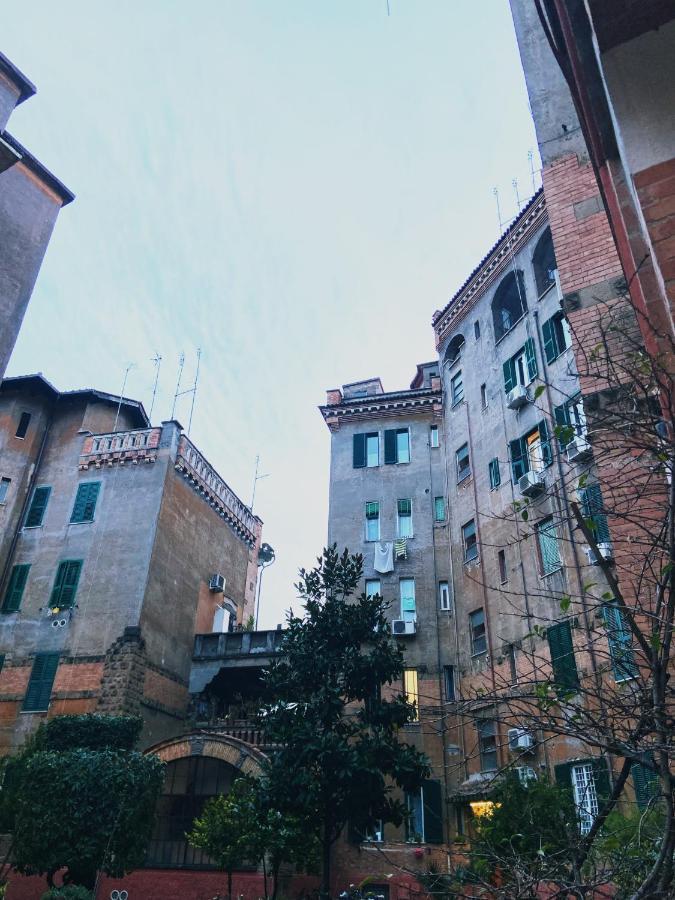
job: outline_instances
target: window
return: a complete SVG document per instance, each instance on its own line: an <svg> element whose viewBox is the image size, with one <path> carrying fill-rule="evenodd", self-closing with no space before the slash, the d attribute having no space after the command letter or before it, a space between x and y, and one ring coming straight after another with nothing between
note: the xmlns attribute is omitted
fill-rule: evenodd
<svg viewBox="0 0 675 900"><path fill-rule="evenodd" d="M562 312L559 312L542 324L542 336L544 347L544 352L547 363L551 363L567 349L571 344L571 336L568 321Z"/></svg>
<svg viewBox="0 0 675 900"><path fill-rule="evenodd" d="M11 479L3 476L0 480L0 504L5 503L9 490L11 483Z"/></svg>
<svg viewBox="0 0 675 900"><path fill-rule="evenodd" d="M416 621L416 615L415 580L412 578L401 578L400 583L401 617L404 621Z"/></svg>
<svg viewBox="0 0 675 900"><path fill-rule="evenodd" d="M454 668L451 664L444 666L444 677L445 697L448 702L452 702L456 700L455 687L455 677Z"/></svg>
<svg viewBox="0 0 675 900"><path fill-rule="evenodd" d="M515 272L509 272L501 282L494 296L492 303L492 311L495 334L495 340L499 341L517 323L527 310L527 305L522 271Z"/></svg>
<svg viewBox="0 0 675 900"><path fill-rule="evenodd" d="M366 828L364 835L364 842L378 843L383 842L383 821L380 819L374 821L371 825Z"/></svg>
<svg viewBox="0 0 675 900"><path fill-rule="evenodd" d="M462 349L465 343L464 335L458 334L450 341L445 354L445 362L451 364L459 360L461 356Z"/></svg>
<svg viewBox="0 0 675 900"><path fill-rule="evenodd" d="M595 483L583 489L579 493L583 514L594 536L597 543L610 543L610 535L606 516L604 513L604 504L599 484Z"/></svg>
<svg viewBox="0 0 675 900"><path fill-rule="evenodd" d="M608 603L603 605L603 613L613 671L616 683L638 677L638 671L632 648L632 635L622 610L614 603Z"/></svg>
<svg viewBox="0 0 675 900"><path fill-rule="evenodd" d="M553 680L557 687L567 690L576 691L579 687L579 680L574 653L570 621L564 621L548 628L547 637L551 656Z"/></svg>
<svg viewBox="0 0 675 900"><path fill-rule="evenodd" d="M542 235L538 242L533 255L533 266L538 297L540 297L555 284L555 272L557 268L550 228L547 228Z"/></svg>
<svg viewBox="0 0 675 900"><path fill-rule="evenodd" d="M645 810L652 799L659 796L660 790L660 786L658 776L654 769L640 763L634 763L631 767L631 772L637 805L640 810Z"/></svg>
<svg viewBox="0 0 675 900"><path fill-rule="evenodd" d="M480 327L480 323L477 319L474 323L474 336L476 341L480 340L481 332Z"/></svg>
<svg viewBox="0 0 675 900"><path fill-rule="evenodd" d="M585 412L581 395L576 395L566 403L554 408L554 416L556 424L555 431L561 451L565 450L570 441L575 437L585 438L587 431Z"/></svg>
<svg viewBox="0 0 675 900"><path fill-rule="evenodd" d="M439 581L439 608L444 611L451 611L451 603L449 585L449 581Z"/></svg>
<svg viewBox="0 0 675 900"><path fill-rule="evenodd" d="M463 444L456 452L457 481L460 482L471 475L471 469L468 444Z"/></svg>
<svg viewBox="0 0 675 900"><path fill-rule="evenodd" d="M538 373L535 348L533 338L528 338L523 347L509 359L503 363L503 376L505 393L508 393L518 385L526 386L532 382Z"/></svg>
<svg viewBox="0 0 675 900"><path fill-rule="evenodd" d="M414 718L410 721L419 722L419 705L418 682L418 674L416 669L412 668L405 668L403 671L403 693L407 702L415 706Z"/></svg>
<svg viewBox="0 0 675 900"><path fill-rule="evenodd" d="M28 575L30 568L30 564L21 564L13 566L2 606L2 612L6 613L15 612L19 609L23 595Z"/></svg>
<svg viewBox="0 0 675 900"><path fill-rule="evenodd" d="M366 541L378 541L380 538L380 522L379 501L370 501L365 504L366 526Z"/></svg>
<svg viewBox="0 0 675 900"><path fill-rule="evenodd" d="M51 487L47 486L42 486L36 488L33 494L32 500L25 519L24 527L28 528L37 527L42 525L47 506L51 492Z"/></svg>
<svg viewBox="0 0 675 900"><path fill-rule="evenodd" d="M37 653L34 662L22 707L23 711L46 711L49 706L52 688L59 661L59 653Z"/></svg>
<svg viewBox="0 0 675 900"><path fill-rule="evenodd" d="M579 817L581 834L587 834L591 829L594 820L599 810L598 800L593 771L593 766L590 764L572 765L571 773L574 798Z"/></svg>
<svg viewBox="0 0 675 900"><path fill-rule="evenodd" d="M385 464L410 463L410 437L408 428L400 429L385 430L384 435L384 460Z"/></svg>
<svg viewBox="0 0 675 900"><path fill-rule="evenodd" d="M94 519L94 515L98 496L100 488L100 482L88 482L79 485L73 509L70 520L70 524L92 522Z"/></svg>
<svg viewBox="0 0 675 900"><path fill-rule="evenodd" d="M423 812L422 789L412 792L406 792L405 797L405 802L408 815L406 822L406 840L410 842L424 842L424 817Z"/></svg>
<svg viewBox="0 0 675 900"><path fill-rule="evenodd" d="M493 458L489 463L489 473L490 489L494 490L500 486L501 482L500 466L498 458Z"/></svg>
<svg viewBox="0 0 675 900"><path fill-rule="evenodd" d="M478 557L478 550L476 534L475 521L471 520L462 527L462 534L464 554L464 562L468 562L474 560Z"/></svg>
<svg viewBox="0 0 675 900"><path fill-rule="evenodd" d="M510 446L511 465L513 481L517 482L522 475L529 471L541 471L552 464L553 457L548 428L546 420L541 420L536 428L522 437L511 441Z"/></svg>
<svg viewBox="0 0 675 900"><path fill-rule="evenodd" d="M365 582L365 593L367 597L373 597L377 595L381 596L381 584L380 579L367 579Z"/></svg>
<svg viewBox="0 0 675 900"><path fill-rule="evenodd" d="M487 637L486 632L484 611L482 608L470 613L469 617L471 644L471 651L473 657L487 652Z"/></svg>
<svg viewBox="0 0 675 900"><path fill-rule="evenodd" d="M462 372L460 370L452 377L450 382L451 392L451 398L452 406L458 405L462 401L464 397L462 376Z"/></svg>
<svg viewBox="0 0 675 900"><path fill-rule="evenodd" d="M505 554L505 549L498 550L498 563L500 582L501 584L505 584L508 580L506 561Z"/></svg>
<svg viewBox="0 0 675 900"><path fill-rule="evenodd" d="M439 448L439 430L437 425L431 425L430 428L430 444L432 448Z"/></svg>
<svg viewBox="0 0 675 900"><path fill-rule="evenodd" d="M513 685L518 683L516 656L516 647L512 644L508 644L506 652L509 669L509 673L510 683Z"/></svg>
<svg viewBox="0 0 675 900"><path fill-rule="evenodd" d="M562 565L557 534L553 518L554 517L550 517L537 524L536 529L539 552L541 571L543 575L548 575L560 569Z"/></svg>
<svg viewBox="0 0 675 900"><path fill-rule="evenodd" d="M82 566L82 560L67 560L60 562L49 603L50 607L59 609L72 607L74 603Z"/></svg>
<svg viewBox="0 0 675 900"><path fill-rule="evenodd" d="M29 425L31 418L31 414L27 412L22 412L20 418L18 426L15 435L17 438L24 439L26 435Z"/></svg>
<svg viewBox="0 0 675 900"><path fill-rule="evenodd" d="M439 496L434 498L434 518L436 522L444 522L446 517L445 500L444 496Z"/></svg>
<svg viewBox="0 0 675 900"><path fill-rule="evenodd" d="M496 725L495 721L491 719L485 719L476 721L478 736L481 771L485 772L490 771L495 771L498 767L497 756Z"/></svg>
<svg viewBox="0 0 675 900"><path fill-rule="evenodd" d="M488 405L487 395L486 384L481 384L480 388L481 404L482 409L486 409Z"/></svg>
<svg viewBox="0 0 675 900"><path fill-rule="evenodd" d="M397 502L397 536L403 538L408 538L413 536L411 499L399 499Z"/></svg>
<svg viewBox="0 0 675 900"><path fill-rule="evenodd" d="M379 433L373 433L353 434L353 468L371 467L379 466Z"/></svg>

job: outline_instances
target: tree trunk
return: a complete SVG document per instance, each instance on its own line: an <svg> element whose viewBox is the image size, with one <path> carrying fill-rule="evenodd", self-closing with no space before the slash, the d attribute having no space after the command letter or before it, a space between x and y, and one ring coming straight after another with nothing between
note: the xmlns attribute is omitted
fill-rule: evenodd
<svg viewBox="0 0 675 900"><path fill-rule="evenodd" d="M271 900L276 900L278 888L279 868L280 870L281 861L280 859L273 862L272 875L273 880L272 885L272 895Z"/></svg>
<svg viewBox="0 0 675 900"><path fill-rule="evenodd" d="M228 879L228 900L232 900L232 871L230 868L227 873Z"/></svg>
<svg viewBox="0 0 675 900"><path fill-rule="evenodd" d="M329 900L330 896L330 865L331 845L330 834L328 825L325 825L322 840L322 867L320 896L325 900Z"/></svg>
<svg viewBox="0 0 675 900"><path fill-rule="evenodd" d="M262 860L263 876L264 888L264 892L265 900L267 900L268 894L267 868L265 855L263 852Z"/></svg>

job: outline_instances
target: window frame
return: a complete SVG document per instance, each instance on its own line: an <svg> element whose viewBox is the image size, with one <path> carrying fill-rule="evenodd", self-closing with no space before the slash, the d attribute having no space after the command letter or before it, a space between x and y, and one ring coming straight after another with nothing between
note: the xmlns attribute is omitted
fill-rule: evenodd
<svg viewBox="0 0 675 900"><path fill-rule="evenodd" d="M380 466L380 439L379 432L370 432L365 434L365 451L366 463L365 468L374 468ZM376 448L377 462L370 463L369 442L374 440L376 443Z"/></svg>
<svg viewBox="0 0 675 900"><path fill-rule="evenodd" d="M396 534L398 538L413 538L414 536L412 505L412 498L397 498L396 515ZM409 514L401 513L401 505L406 503L409 504ZM407 520L409 532L405 534L402 532L401 524Z"/></svg>
<svg viewBox="0 0 675 900"><path fill-rule="evenodd" d="M570 765L570 775L574 800L579 820L579 830L582 835L588 834L599 812L600 807L593 765L587 762L577 762ZM576 772L583 774L585 782L582 793L582 785L577 781Z"/></svg>
<svg viewBox="0 0 675 900"><path fill-rule="evenodd" d="M460 484L470 477L472 473L471 460L468 441L466 442L458 448L455 453L457 483ZM467 464L462 468L459 463L465 459ZM464 451L466 451L465 455L459 456Z"/></svg>
<svg viewBox="0 0 675 900"><path fill-rule="evenodd" d="M451 406L453 408L461 404L464 399L464 390L462 372L460 368L450 379L450 384Z"/></svg>
<svg viewBox="0 0 675 900"><path fill-rule="evenodd" d="M552 575L563 568L563 563L556 523L552 515L543 519L536 523L535 530L537 537L537 544L540 575L544 577ZM555 546L555 564L550 567L547 566L547 552L544 547L544 541L551 541L551 546ZM552 556L550 562L553 562Z"/></svg>
<svg viewBox="0 0 675 900"><path fill-rule="evenodd" d="M489 772L498 771L499 767L497 733L497 724L495 719L491 718L481 718L476 720L480 766L480 772ZM495 765L487 765L487 762L493 761Z"/></svg>
<svg viewBox="0 0 675 900"><path fill-rule="evenodd" d="M415 705L415 717L405 724L417 724L420 722L419 693L419 675L417 667L405 667L402 672L402 692L407 702Z"/></svg>
<svg viewBox="0 0 675 900"><path fill-rule="evenodd" d="M25 440L32 417L32 413L25 410L23 410L20 415L14 437L20 440ZM22 428L25 419L25 427Z"/></svg>
<svg viewBox="0 0 675 900"><path fill-rule="evenodd" d="M4 476L0 477L0 506L6 505L8 496L12 482L11 478Z"/></svg>
<svg viewBox="0 0 675 900"><path fill-rule="evenodd" d="M443 670L443 684L445 696L447 702L456 702L456 691L455 668L453 665L444 665Z"/></svg>
<svg viewBox="0 0 675 900"><path fill-rule="evenodd" d="M439 427L436 425L430 425L430 446L432 449L436 449L440 447Z"/></svg>
<svg viewBox="0 0 675 900"><path fill-rule="evenodd" d="M508 573L506 561L505 549L503 548L498 550L497 556L499 576L501 585L508 583Z"/></svg>
<svg viewBox="0 0 675 900"><path fill-rule="evenodd" d="M382 589L381 580L380 578L365 578L364 591L366 597L371 598L377 595L382 596L381 589ZM377 590L373 593L369 593L369 586L375 585L373 584L377 584Z"/></svg>
<svg viewBox="0 0 675 900"><path fill-rule="evenodd" d="M481 409L484 410L488 408L488 402L487 387L486 383L482 383L480 387L481 401Z"/></svg>
<svg viewBox="0 0 675 900"><path fill-rule="evenodd" d="M24 597L28 577L31 567L30 563L13 564L10 574L0 610L4 614L11 614L19 611Z"/></svg>
<svg viewBox="0 0 675 900"><path fill-rule="evenodd" d="M381 517L380 500L371 500L364 503L364 542L376 542L380 540L381 528ZM375 521L377 524L377 537L369 537L369 521ZM377 515L373 516L369 516L369 506L376 505L377 509Z"/></svg>
<svg viewBox="0 0 675 900"><path fill-rule="evenodd" d="M478 539L475 519L472 518L461 526L463 550L463 562L466 564L477 560L479 555L478 548ZM467 534L466 530L472 525L472 531ZM473 541L468 541L467 538L473 538Z"/></svg>
<svg viewBox="0 0 675 900"><path fill-rule="evenodd" d="M446 612L452 612L452 602L450 592L450 585L448 580L440 580L438 584L439 610Z"/></svg>
<svg viewBox="0 0 675 900"><path fill-rule="evenodd" d="M76 599L85 560L69 558L60 560L58 566L50 595L49 604L49 608L72 609L76 604ZM72 590L72 597L67 602L63 602L64 591ZM66 583L74 566L75 577L70 576L70 584Z"/></svg>
<svg viewBox="0 0 675 900"><path fill-rule="evenodd" d="M441 495L434 497L434 523L444 523L447 518L447 513L445 496Z"/></svg>
<svg viewBox="0 0 675 900"><path fill-rule="evenodd" d="M96 511L101 494L102 480L96 480L94 481L86 481L79 483L77 489L68 525L81 524L90 524L95 522ZM76 518L76 513L78 509L78 504L83 504L83 510L80 518ZM92 488L97 488L93 493L93 500L90 495L85 499L81 499L87 491L91 494ZM90 506L92 508L88 517L87 515Z"/></svg>
<svg viewBox="0 0 675 900"><path fill-rule="evenodd" d="M42 527L51 495L52 489L51 485L39 485L34 488L30 503L25 515L23 529L29 529ZM44 495L39 495L45 497L44 502L36 505L36 499L39 491L48 492ZM39 520L31 523L31 518L35 508L40 513Z"/></svg>
<svg viewBox="0 0 675 900"><path fill-rule="evenodd" d="M484 607L480 607L469 613L469 623L471 650L471 654L472 658L480 656L488 653L487 627ZM476 616L481 616L480 620L475 619Z"/></svg>
<svg viewBox="0 0 675 900"><path fill-rule="evenodd" d="M37 652L34 657L33 664L22 703L21 711L25 713L31 713L48 712L54 684L60 660L60 652Z"/></svg>
<svg viewBox="0 0 675 900"><path fill-rule="evenodd" d="M551 679L555 686L574 693L578 692L580 685L579 675L574 650L574 643L571 624L570 620L564 620L554 624L547 629L547 640L551 661L552 675ZM551 641L552 636L555 636L555 643ZM564 652L553 653L556 649Z"/></svg>
<svg viewBox="0 0 675 900"><path fill-rule="evenodd" d="M543 323L542 326L542 342L544 350L544 354L547 364L552 364L556 360L567 350L571 348L571 334L569 324L566 317L562 311L558 311Z"/></svg>
<svg viewBox="0 0 675 900"><path fill-rule="evenodd" d="M399 578L400 617L404 621L408 621L417 622L416 594L416 589L415 578L410 576ZM411 586L411 593L404 595L404 584Z"/></svg>
<svg viewBox="0 0 675 900"><path fill-rule="evenodd" d="M488 467L490 486L491 491L497 490L501 484L501 474L499 458L494 456L489 462Z"/></svg>

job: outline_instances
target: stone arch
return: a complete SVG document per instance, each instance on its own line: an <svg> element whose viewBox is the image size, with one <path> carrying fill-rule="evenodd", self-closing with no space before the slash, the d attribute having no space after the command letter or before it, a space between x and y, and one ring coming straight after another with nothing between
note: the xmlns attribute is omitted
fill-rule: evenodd
<svg viewBox="0 0 675 900"><path fill-rule="evenodd" d="M266 756L261 750L237 738L217 733L193 732L188 734L161 742L148 748L144 753L157 755L164 763L191 756L205 756L215 758L227 763L247 775L257 777L261 775Z"/></svg>

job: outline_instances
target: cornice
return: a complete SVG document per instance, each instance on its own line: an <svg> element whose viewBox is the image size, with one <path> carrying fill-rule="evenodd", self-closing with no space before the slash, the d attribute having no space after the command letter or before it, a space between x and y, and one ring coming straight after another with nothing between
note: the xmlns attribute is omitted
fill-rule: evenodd
<svg viewBox="0 0 675 900"><path fill-rule="evenodd" d="M378 395L361 399L357 402L344 402L340 404L319 406L319 409L330 430L336 430L342 422L360 421L374 418L395 417L403 413L410 415L425 414L441 415L443 399L443 391L423 391L401 392Z"/></svg>

